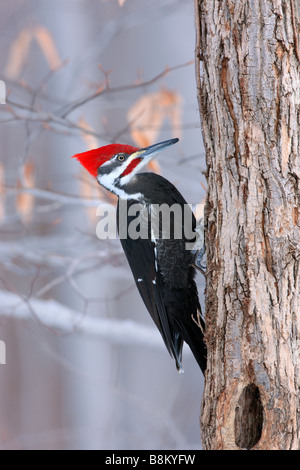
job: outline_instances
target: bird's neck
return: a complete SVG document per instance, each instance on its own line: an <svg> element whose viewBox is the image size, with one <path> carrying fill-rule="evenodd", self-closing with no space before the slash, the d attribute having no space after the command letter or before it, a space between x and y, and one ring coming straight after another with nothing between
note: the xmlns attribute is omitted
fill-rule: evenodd
<svg viewBox="0 0 300 470"><path fill-rule="evenodd" d="M97 180L99 184L100 185L123 200L127 200L131 199L136 200L140 202L143 202L143 197L142 193L138 192L132 193L126 191L126 185L122 186L122 185L116 182L112 182L108 175L101 175L103 176L98 176Z"/></svg>

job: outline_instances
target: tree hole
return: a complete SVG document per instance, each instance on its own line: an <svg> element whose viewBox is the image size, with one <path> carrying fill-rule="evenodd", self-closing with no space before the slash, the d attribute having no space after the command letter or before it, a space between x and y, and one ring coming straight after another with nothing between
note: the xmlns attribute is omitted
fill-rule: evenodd
<svg viewBox="0 0 300 470"><path fill-rule="evenodd" d="M259 388L254 384L250 384L245 387L242 392L238 401L235 411L235 420L234 424L235 428L235 443L239 448L250 449L257 444L261 437L263 425L263 406L261 400Z"/></svg>

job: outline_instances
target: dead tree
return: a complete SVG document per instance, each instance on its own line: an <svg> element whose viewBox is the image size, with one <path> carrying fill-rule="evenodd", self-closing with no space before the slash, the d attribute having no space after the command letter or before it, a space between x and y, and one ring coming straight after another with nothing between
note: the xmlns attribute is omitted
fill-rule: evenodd
<svg viewBox="0 0 300 470"><path fill-rule="evenodd" d="M296 0L220 0L216 3L205 0L195 0L197 38L196 43L196 67L198 94L203 136L206 152L208 189L205 213L207 258L206 315L207 329L208 363L201 421L204 449L299 449L299 396L300 370L299 353L300 289L300 60L299 19L300 7Z"/></svg>

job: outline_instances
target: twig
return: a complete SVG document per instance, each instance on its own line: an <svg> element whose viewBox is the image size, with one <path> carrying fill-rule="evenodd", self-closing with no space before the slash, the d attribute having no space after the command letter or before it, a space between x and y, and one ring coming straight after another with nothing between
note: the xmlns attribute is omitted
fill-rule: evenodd
<svg viewBox="0 0 300 470"><path fill-rule="evenodd" d="M42 300L31 298L29 307L28 302L24 302L18 295L3 291L0 291L0 304L1 306L0 315L12 317L21 320L32 320L32 310L34 310L39 322L48 327L65 333L84 334L96 337L105 341L129 346L136 345L156 351L165 349L164 344L157 330L153 327L148 327L131 320L122 320L103 318L96 318L85 315L83 319L83 314L70 309L54 300Z"/></svg>
<svg viewBox="0 0 300 470"><path fill-rule="evenodd" d="M140 83L128 85L112 88L111 87L101 88L89 96L80 99L76 102L69 105L65 111L61 109L58 112L62 118L66 118L67 116L78 108L95 99L106 94L111 93L115 93L122 92L149 86L162 78L171 72L179 69L185 67L194 63L194 61L188 61L186 63L171 67L166 67L164 71L161 72L155 76L151 79Z"/></svg>
<svg viewBox="0 0 300 470"><path fill-rule="evenodd" d="M40 199L49 200L61 203L61 204L78 205L86 207L97 207L98 205L103 203L103 200L96 198L84 198L77 196L70 195L65 193L58 192L36 188L15 187L9 186L4 185L0 185L0 187L3 186L6 192L15 193L25 193L30 194Z"/></svg>

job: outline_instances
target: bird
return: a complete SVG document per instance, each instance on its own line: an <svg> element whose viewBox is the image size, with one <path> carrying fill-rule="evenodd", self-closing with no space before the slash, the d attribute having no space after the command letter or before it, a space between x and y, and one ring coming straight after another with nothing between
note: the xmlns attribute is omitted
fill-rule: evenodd
<svg viewBox="0 0 300 470"><path fill-rule="evenodd" d="M133 275L138 290L146 307L161 335L167 349L173 359L179 372L183 372L182 351L184 342L188 344L203 374L205 373L207 361L207 352L205 340L205 323L201 310L195 277L197 265L194 251L186 248L187 242L196 241L196 220L190 207L182 195L172 183L162 176L151 171L141 172L157 153L177 143L179 139L174 138L142 148L120 144L111 144L74 155L80 163L98 182L102 186L118 197L117 216L118 232L127 235L119 237ZM163 223L161 215L157 213L161 207L181 209L175 225L175 215L169 211L169 219ZM137 207L140 213L139 226L142 236L130 236L130 229L135 219ZM184 228L184 219L185 215L191 221L192 237L187 238ZM179 236L175 233L178 226L182 229Z"/></svg>

